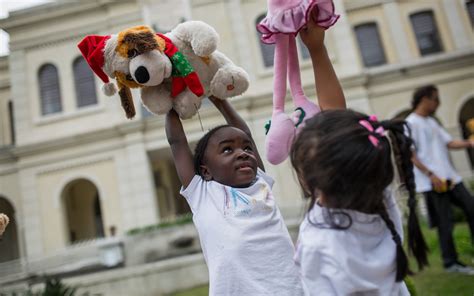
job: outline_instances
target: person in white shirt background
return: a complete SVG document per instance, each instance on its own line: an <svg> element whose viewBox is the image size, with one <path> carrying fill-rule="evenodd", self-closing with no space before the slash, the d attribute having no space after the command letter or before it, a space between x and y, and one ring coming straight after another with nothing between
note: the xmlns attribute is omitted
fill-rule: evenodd
<svg viewBox="0 0 474 296"><path fill-rule="evenodd" d="M378 121L375 116L369 116L350 110L330 110L323 111L307 121L306 125L296 139L291 152L291 161L306 197L310 198L309 209L300 227L295 259L300 269L305 295L410 295L403 279L410 271L407 257L404 250L402 241L403 235L401 217L392 193L388 188L395 178L392 154L393 149L401 182L409 193L408 245L418 264L419 270L427 265L427 247L420 229L416 212L415 186L411 158L411 140L405 133L406 121Z"/></svg>
<svg viewBox="0 0 474 296"><path fill-rule="evenodd" d="M449 149L464 149L474 147L474 141L464 140L454 140L433 116L440 105L439 92L435 85L426 85L416 90L413 95L412 104L413 112L406 118L411 130L411 135L414 141L413 161L415 169L416 190L425 196L431 226L437 227L444 268L449 272L459 272L474 275L474 269L459 262L453 237L453 217L451 205L456 205L464 211L471 231L471 244L474 240L474 199L464 185L461 177L454 168L449 157Z"/></svg>

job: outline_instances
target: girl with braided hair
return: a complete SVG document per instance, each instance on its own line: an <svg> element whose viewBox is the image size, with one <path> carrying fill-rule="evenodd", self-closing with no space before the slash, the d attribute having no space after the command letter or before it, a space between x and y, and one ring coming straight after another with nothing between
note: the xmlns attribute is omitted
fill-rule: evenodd
<svg viewBox="0 0 474 296"><path fill-rule="evenodd" d="M307 121L306 125L298 136L291 150L291 160L306 197L310 198L309 210L300 228L295 260L300 269L305 295L410 295L402 279L410 272L407 257L402 247L403 229L399 211L388 187L394 179L394 169L392 163L392 149L401 182L409 193L408 246L417 261L420 270L427 264L427 247L420 230L416 213L415 187L411 154L412 140L406 135L407 127L405 121L377 121L375 116L369 116L350 110L328 110L320 113Z"/></svg>

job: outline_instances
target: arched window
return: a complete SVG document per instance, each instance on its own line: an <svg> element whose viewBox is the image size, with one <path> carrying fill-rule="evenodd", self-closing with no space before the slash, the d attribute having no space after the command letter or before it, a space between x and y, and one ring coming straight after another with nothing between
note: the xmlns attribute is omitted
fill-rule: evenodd
<svg viewBox="0 0 474 296"><path fill-rule="evenodd" d="M474 139L474 97L468 100L462 107L459 116L459 123L461 128L462 134L464 139ZM474 149L470 147L467 151L471 163L471 167L474 168Z"/></svg>
<svg viewBox="0 0 474 296"><path fill-rule="evenodd" d="M97 98L94 77L94 75L84 58L80 55L73 63L73 69L75 85L76 97L76 102L78 108L82 107L97 104Z"/></svg>
<svg viewBox="0 0 474 296"><path fill-rule="evenodd" d="M262 43L260 39L261 35L257 30L258 42L259 43L263 61L266 68L271 67L273 66L274 62L274 56L275 46L272 44L266 44ZM256 21L256 25L260 23L260 21L264 19L266 14L262 14L264 15L259 16Z"/></svg>
<svg viewBox="0 0 474 296"><path fill-rule="evenodd" d="M17 231L18 225L16 219L16 215L14 206L4 197L0 196L0 213L4 213L9 217L10 221L8 226L3 234L2 239L0 239L0 263L11 261L20 258L19 245L19 236Z"/></svg>
<svg viewBox="0 0 474 296"><path fill-rule="evenodd" d="M386 59L385 54L379 34L377 26L375 23L367 23L359 25L354 28L360 52L362 56L363 62L366 67L378 66L386 63Z"/></svg>
<svg viewBox="0 0 474 296"><path fill-rule="evenodd" d="M434 53L441 52L443 49L441 44L435 19L432 11L425 11L410 15L410 18L412 25L413 30L415 34L419 50L422 56Z"/></svg>
<svg viewBox="0 0 474 296"><path fill-rule="evenodd" d="M470 0L466 2L466 6L469 17L471 21L471 24L474 28L474 0Z"/></svg>
<svg viewBox="0 0 474 296"><path fill-rule="evenodd" d="M95 184L88 180L84 179L77 179L68 183L63 190L62 195L63 210L67 223L67 231L66 233L69 237L70 244L78 243L76 242L102 237L104 237L104 226L99 193Z"/></svg>
<svg viewBox="0 0 474 296"><path fill-rule="evenodd" d="M51 64L44 64L40 69L38 73L39 86L40 90L41 110L42 115L57 113L62 111L61 99L59 83L58 74L57 68Z"/></svg>

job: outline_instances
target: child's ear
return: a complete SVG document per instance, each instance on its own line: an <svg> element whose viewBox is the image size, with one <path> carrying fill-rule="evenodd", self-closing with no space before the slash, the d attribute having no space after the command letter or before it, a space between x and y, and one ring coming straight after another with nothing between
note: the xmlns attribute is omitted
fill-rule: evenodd
<svg viewBox="0 0 474 296"><path fill-rule="evenodd" d="M200 167L202 178L203 176L204 180L209 181L213 179L212 175L208 168L206 167L208 166L202 165Z"/></svg>

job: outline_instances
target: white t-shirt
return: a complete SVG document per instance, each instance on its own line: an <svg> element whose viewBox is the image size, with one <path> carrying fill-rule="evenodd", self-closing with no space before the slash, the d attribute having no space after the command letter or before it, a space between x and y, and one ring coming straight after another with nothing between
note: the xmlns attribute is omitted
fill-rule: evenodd
<svg viewBox="0 0 474 296"><path fill-rule="evenodd" d="M349 210L343 210L352 218L352 224L348 229L342 230L330 228L324 216L326 211L316 203L306 216L300 227L295 260L299 266L305 295L315 295L319 296L334 295L350 295L391 296L395 295L400 296L410 295L404 282L396 282L396 245L388 228L382 218L378 215L371 215ZM388 213L401 237L403 236L400 214L391 194L387 194L386 202ZM337 220L337 215L332 218Z"/></svg>
<svg viewBox="0 0 474 296"><path fill-rule="evenodd" d="M302 295L302 290L297 268L293 260L294 252L294 247L283 219L274 199L271 188L274 182L272 178L259 169L255 183L246 188L233 188L214 181L206 181L196 174L186 189L181 190L181 194L185 197L189 204L193 213L193 221L198 231L204 256L208 265L210 282L210 295L262 296L267 295L295 296Z"/></svg>
<svg viewBox="0 0 474 296"><path fill-rule="evenodd" d="M442 179L450 179L456 184L461 182L462 178L455 170L450 159L447 144L453 140L447 131L439 125L437 121L431 117L424 117L412 112L406 119L411 129L412 135L415 145L416 153L419 160L431 171L437 176ZM416 188L417 192L424 192L433 190L431 182L428 176L415 167L414 171L415 175Z"/></svg>

